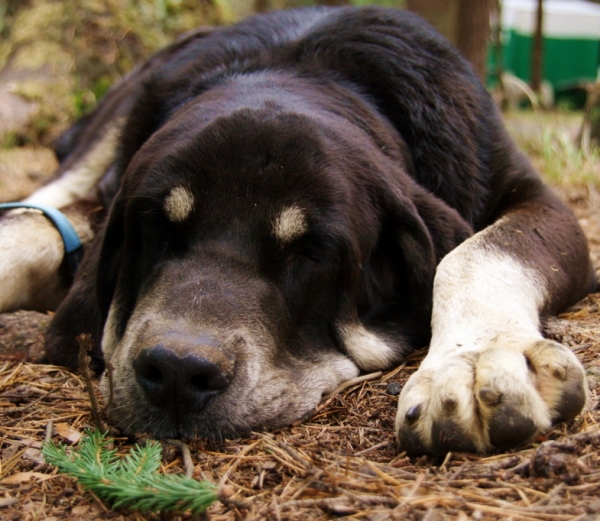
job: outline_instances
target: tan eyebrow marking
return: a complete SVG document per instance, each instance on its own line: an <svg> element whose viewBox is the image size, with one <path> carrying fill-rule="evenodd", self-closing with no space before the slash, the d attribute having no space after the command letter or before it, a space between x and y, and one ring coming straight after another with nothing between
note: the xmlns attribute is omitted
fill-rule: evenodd
<svg viewBox="0 0 600 521"><path fill-rule="evenodd" d="M164 209L168 219L173 222L180 222L186 219L192 212L194 205L194 196L190 191L183 187L179 186L172 189L168 196L165 198Z"/></svg>
<svg viewBox="0 0 600 521"><path fill-rule="evenodd" d="M308 227L305 214L298 206L294 205L284 209L275 221L273 229L276 238L281 242L285 244L290 242L307 231Z"/></svg>

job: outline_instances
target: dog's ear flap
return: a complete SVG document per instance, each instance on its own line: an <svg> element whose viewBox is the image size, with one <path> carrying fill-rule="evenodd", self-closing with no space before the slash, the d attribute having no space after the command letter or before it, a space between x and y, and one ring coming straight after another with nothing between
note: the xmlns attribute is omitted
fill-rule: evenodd
<svg viewBox="0 0 600 521"><path fill-rule="evenodd" d="M412 198L413 202L418 213L424 222L431 237L436 257L436 265L440 262L443 257L473 234L473 227L455 210L423 188L416 186Z"/></svg>
<svg viewBox="0 0 600 521"><path fill-rule="evenodd" d="M437 266L442 257L472 234L470 226L452 209L429 193L414 186L409 195L391 190L381 196L382 212L382 221L379 240L363 270L357 302L358 319L361 325L371 337L380 339L388 349L375 348L374 340L370 342L373 348L372 360L376 359L375 352L379 350L388 362L396 362L402 358L412 349L427 342L430 335L430 318L432 309L433 283Z"/></svg>
<svg viewBox="0 0 600 521"><path fill-rule="evenodd" d="M78 368L78 355L79 345L76 338L83 333L90 333L93 343L93 349L91 353L92 367L96 372L100 372L105 368L101 346L103 330L115 289L122 255L123 243L122 205L118 196L110 212L108 221L89 246L72 285L66 297L58 308L50 324L45 339L46 357L49 362L74 369Z"/></svg>
<svg viewBox="0 0 600 521"><path fill-rule="evenodd" d="M395 309L393 313L404 316L408 314L417 317L423 317L431 313L431 297L436 265L436 253L433 239L414 202L402 193L386 193L383 199L383 213L379 239L370 261L371 275L371 286L383 292L384 307L391 304Z"/></svg>
<svg viewBox="0 0 600 521"><path fill-rule="evenodd" d="M472 229L458 213L443 202L419 186L413 186L410 192L410 197L402 193L390 193L385 214L379 248L388 248L387 252L395 266L396 293L404 300L401 304L403 315L411 317L418 322L428 324L432 306L433 283L437 266L443 257L472 234Z"/></svg>
<svg viewBox="0 0 600 521"><path fill-rule="evenodd" d="M100 318L103 324L105 323L115 294L122 262L125 238L124 233L124 220L125 206L124 199L119 192L116 198L111 209L105 230L101 249L98 256L97 277L95 290L95 294Z"/></svg>
<svg viewBox="0 0 600 521"><path fill-rule="evenodd" d="M96 296L96 279L98 259L102 241L101 231L89 246L72 285L67 295L58 308L53 317L45 336L45 343L46 359L51 363L67 367L73 370L78 368L78 360L79 344L76 338L83 333L90 333L93 343L93 348L91 354L91 366L94 371L100 372L105 368L101 351L101 340L103 323L100 316Z"/></svg>

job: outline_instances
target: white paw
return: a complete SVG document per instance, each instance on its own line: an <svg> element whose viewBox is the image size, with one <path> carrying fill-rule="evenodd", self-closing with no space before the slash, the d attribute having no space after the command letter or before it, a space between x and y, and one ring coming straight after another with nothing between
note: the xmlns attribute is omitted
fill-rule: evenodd
<svg viewBox="0 0 600 521"><path fill-rule="evenodd" d="M418 371L411 376L401 393L396 421L396 432L401 448L411 455L452 451L473 451L484 452L516 446L528 440L538 433L546 430L554 423L572 418L579 413L586 400L586 388L583 368L571 351L556 342L540 339L525 341L512 338L495 338L482 349L449 353L447 358L428 356Z"/></svg>

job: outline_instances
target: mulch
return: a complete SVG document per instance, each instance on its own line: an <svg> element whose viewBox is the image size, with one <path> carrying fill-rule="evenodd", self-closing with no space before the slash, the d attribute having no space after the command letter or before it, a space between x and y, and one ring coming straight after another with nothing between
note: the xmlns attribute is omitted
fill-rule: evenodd
<svg viewBox="0 0 600 521"><path fill-rule="evenodd" d="M194 477L230 487L232 495L212 505L205 517L214 520L325 520L338 518L373 520L437 520L454 519L546 521L600 519L600 293L590 295L561 316L550 319L545 326L546 335L569 346L586 366L591 394L584 412L573 421L560 425L520 450L486 456L464 453L449 453L440 458L409 458L397 448L393 433L397 395L407 378L415 371L425 351L416 352L394 371L371 375L324 399L310 420L275 432L254 433L251 437L219 443L197 440L189 442ZM38 313L0 314L0 520L28 520L109 519L138 520L191 519L195 516L114 511L44 462L39 452L51 421L50 436L64 443L75 443L90 424L90 403L84 379L59 367L30 363L40 356L41 339L49 317ZM600 256L600 209L593 198L579 199L573 205L590 240L598 269ZM163 473L184 472L185 463L181 447L163 441ZM128 439L115 434L115 448L124 453L146 437L143 433Z"/></svg>

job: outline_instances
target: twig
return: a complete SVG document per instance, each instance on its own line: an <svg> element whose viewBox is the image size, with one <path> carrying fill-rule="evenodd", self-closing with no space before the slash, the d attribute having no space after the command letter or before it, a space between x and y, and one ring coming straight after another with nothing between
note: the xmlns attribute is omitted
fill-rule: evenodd
<svg viewBox="0 0 600 521"><path fill-rule="evenodd" d="M381 504L389 506L394 507L398 505L398 500L392 497L387 496L367 494L368 495L356 495L346 490L342 490L342 493L349 498L355 503L362 505L376 505Z"/></svg>
<svg viewBox="0 0 600 521"><path fill-rule="evenodd" d="M243 449L237 454L237 458L232 464L219 481L219 486L223 487L231 474L237 467L241 462L244 456L249 452L255 447L263 441L260 439L249 445L246 445L244 449Z"/></svg>
<svg viewBox="0 0 600 521"><path fill-rule="evenodd" d="M385 441L380 443L362 450L354 453L354 456L359 456L371 451L377 450L381 448L388 447L390 443L389 441Z"/></svg>
<svg viewBox="0 0 600 521"><path fill-rule="evenodd" d="M52 419L50 419L46 425L45 432L45 436L44 441L42 446L51 442L53 433L54 423ZM44 454L40 452L41 456L44 461L46 461Z"/></svg>
<svg viewBox="0 0 600 521"><path fill-rule="evenodd" d="M33 401L21 406L3 409L1 413L5 414L20 413L30 409L38 403L46 398L50 397L51 394L62 387L63 387L63 382L60 383L51 388L51 389L34 400Z"/></svg>
<svg viewBox="0 0 600 521"><path fill-rule="evenodd" d="M84 333L75 338L79 345L78 362L79 366L79 370L84 380L90 401L91 409L91 420L93 425L101 432L107 432L108 427L102 419L102 415L100 410L93 383L93 375L89 368L91 360L88 354L93 348L93 341L89 333Z"/></svg>
<svg viewBox="0 0 600 521"><path fill-rule="evenodd" d="M451 461L452 457L452 452L448 452L445 457L443 462L440 466L440 471L447 473L448 471L446 465Z"/></svg>
<svg viewBox="0 0 600 521"><path fill-rule="evenodd" d="M48 443L51 441L53 432L53 427L54 427L52 418L50 419L47 424L46 426L44 443Z"/></svg>
<svg viewBox="0 0 600 521"><path fill-rule="evenodd" d="M321 508L329 508L342 504L346 504L350 501L362 505L379 505L396 506L399 502L392 497L371 495L358 496L343 490L344 496L340 496L331 498L296 500L286 502L279 505L281 509L294 508L298 508L314 506Z"/></svg>
<svg viewBox="0 0 600 521"><path fill-rule="evenodd" d="M109 395L108 399L103 409L102 413L103 417L107 417L108 411L113 401L113 388L114 390L113 375L114 368L111 363L107 361L106 364L106 377L108 381L108 385Z"/></svg>
<svg viewBox="0 0 600 521"><path fill-rule="evenodd" d="M293 448L287 444L282 442L277 442L277 446L282 449L295 460L301 464L307 470L314 470L314 465L309 461L304 458Z"/></svg>
<svg viewBox="0 0 600 521"><path fill-rule="evenodd" d="M373 380L381 377L382 373L381 371L377 371L377 372L366 374L344 382L335 389L330 393L323 397L323 401L327 400L338 394L344 390L357 384L367 381Z"/></svg>
<svg viewBox="0 0 600 521"><path fill-rule="evenodd" d="M424 474L419 473L411 489L407 495L401 501L396 508L399 509L407 504L411 500L418 490L425 478Z"/></svg>
<svg viewBox="0 0 600 521"><path fill-rule="evenodd" d="M271 505L271 510L274 513L276 521L281 521L281 515L279 507L277 500L277 497L274 495L272 499Z"/></svg>
<svg viewBox="0 0 600 521"><path fill-rule="evenodd" d="M239 509L243 509L248 510L251 508L251 504L247 502L239 500L232 499L228 497L219 496L219 501L224 505L228 507L233 507ZM226 487L222 487L222 489L224 488Z"/></svg>
<svg viewBox="0 0 600 521"><path fill-rule="evenodd" d="M368 460L365 460L367 465L373 472L387 483L396 486L400 486L403 484L397 480L391 476L390 476L376 466L376 464Z"/></svg>
<svg viewBox="0 0 600 521"><path fill-rule="evenodd" d="M290 500L294 500L298 498L305 490L325 473L324 469L320 469L315 472L311 474L306 478L304 480L298 487L291 496ZM279 497L283 499L283 494Z"/></svg>
<svg viewBox="0 0 600 521"><path fill-rule="evenodd" d="M512 507L512 505L506 508L503 508L468 502L465 505L474 510L478 510L484 513L499 515L505 517L511 517L515 519L519 519L524 521L549 520L567 520L572 519L572 516L568 514L563 515L561 514L539 513L532 512L528 509L526 509L528 515L523 514L516 512Z"/></svg>
<svg viewBox="0 0 600 521"><path fill-rule="evenodd" d="M119 458L115 450L107 449L108 440L98 431L89 431L82 437L77 451L67 452L65 446L51 443L43 446L42 452L47 462L57 467L61 472L78 479L81 485L91 493L95 494L114 508L128 508L148 512L154 512L164 510L180 512L188 510L193 513L201 513L221 495L226 496L230 491L220 491L211 483L198 481L184 476L160 473L162 448L158 442L147 442L144 448L138 445L124 458Z"/></svg>
<svg viewBox="0 0 600 521"><path fill-rule="evenodd" d="M189 445L179 440L173 439L167 439L166 441L170 444L176 446L181 451L185 470L185 475L189 478L193 477L194 470L194 466Z"/></svg>

